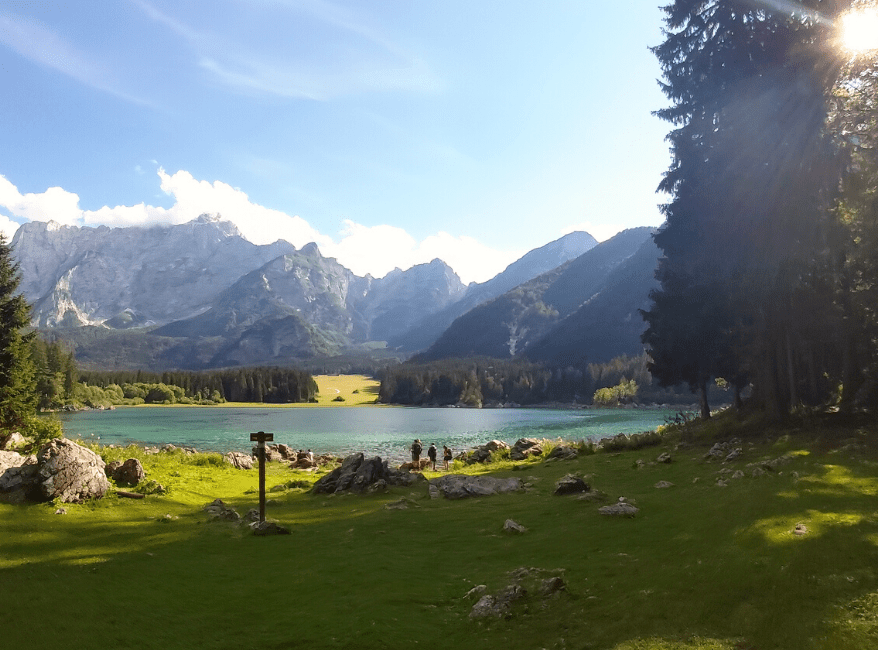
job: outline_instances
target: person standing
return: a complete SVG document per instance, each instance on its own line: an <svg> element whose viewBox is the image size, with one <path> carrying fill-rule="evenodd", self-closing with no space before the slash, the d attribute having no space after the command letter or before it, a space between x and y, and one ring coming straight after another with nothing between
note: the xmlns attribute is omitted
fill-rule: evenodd
<svg viewBox="0 0 878 650"><path fill-rule="evenodd" d="M436 471L437 447L436 449L435 443L431 443L430 447L428 449L428 458L429 458L432 471Z"/></svg>
<svg viewBox="0 0 878 650"><path fill-rule="evenodd" d="M444 445L443 448L443 454L444 468L447 472L449 469L449 465L452 459L452 452L449 447Z"/></svg>
<svg viewBox="0 0 878 650"><path fill-rule="evenodd" d="M413 443L410 448L411 452L413 469L418 470L420 469L420 455L422 451L422 447L420 439L415 439Z"/></svg>

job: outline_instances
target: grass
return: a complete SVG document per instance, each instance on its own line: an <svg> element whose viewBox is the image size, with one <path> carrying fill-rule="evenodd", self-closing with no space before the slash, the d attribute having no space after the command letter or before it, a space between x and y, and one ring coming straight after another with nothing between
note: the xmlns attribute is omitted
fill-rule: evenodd
<svg viewBox="0 0 878 650"><path fill-rule="evenodd" d="M59 504L0 506L0 627L8 647L135 648L560 648L626 650L762 650L768 648L858 649L878 646L878 431L872 424L815 424L787 435L754 422L737 423L729 415L703 428L671 429L660 446L589 455L570 461L531 461L465 469L521 478L531 487L523 493L460 501L430 500L422 487L361 496L315 496L300 488L269 492L268 518L292 529L292 535L258 539L236 524L209 522L200 507L218 496L243 514L257 505L257 471L238 471L207 458L173 454L147 455L137 448L102 450L108 460L139 456L149 477L165 485L169 493L137 501L113 497L81 505L65 505L68 515L53 515ZM508 619L471 621L469 589L483 583L492 593L510 584L509 571L531 566L564 576L567 591L546 600L531 594ZM609 495L606 503L552 496L555 480L570 472L588 476L592 487ZM702 458L712 443L739 436L743 456L726 464ZM612 519L598 514L598 507L623 495L635 500L641 512L633 519ZM792 460L759 478L751 478L748 464L786 455ZM268 488L307 476L270 463ZM726 468L748 474L716 488L717 471ZM513 537L500 530L509 517L529 530ZM415 504L407 510L387 510L384 505L404 496ZM672 453L671 465L653 462L663 450ZM674 483L672 489L653 488L660 479ZM796 536L797 523L808 530Z"/></svg>
<svg viewBox="0 0 878 650"><path fill-rule="evenodd" d="M216 405L235 408L249 406L263 408L299 408L355 406L373 405L377 402L379 391L380 381L363 375L314 375L319 391L316 396L316 402L284 404L229 402Z"/></svg>

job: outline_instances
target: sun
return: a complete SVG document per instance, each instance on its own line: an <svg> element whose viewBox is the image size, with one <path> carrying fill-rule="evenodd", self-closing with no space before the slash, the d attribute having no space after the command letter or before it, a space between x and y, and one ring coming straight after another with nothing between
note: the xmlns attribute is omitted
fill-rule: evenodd
<svg viewBox="0 0 878 650"><path fill-rule="evenodd" d="M844 47L853 52L864 52L872 50L878 50L878 8L868 8L846 13L841 18L841 37Z"/></svg>

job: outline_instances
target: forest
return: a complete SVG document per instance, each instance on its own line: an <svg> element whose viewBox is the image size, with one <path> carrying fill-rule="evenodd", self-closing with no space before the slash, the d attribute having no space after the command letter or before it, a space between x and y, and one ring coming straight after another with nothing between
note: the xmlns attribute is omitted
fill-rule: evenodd
<svg viewBox="0 0 878 650"><path fill-rule="evenodd" d="M602 364L588 364L584 369L571 366L562 368L521 360L483 358L453 359L422 363L408 363L386 367L376 374L380 380L379 401L383 403L436 406L457 405L473 407L545 404L549 403L591 405L596 401L606 406L617 406L625 403L692 404L693 398L688 389L664 388L654 382L648 369L649 361L645 354L635 357L622 356ZM709 394L718 401L731 402L732 396L724 388L714 384Z"/></svg>
<svg viewBox="0 0 878 650"><path fill-rule="evenodd" d="M318 387L310 373L294 368L252 368L197 372L187 371L175 371L159 373L140 371L78 371L73 352L66 351L62 343L34 338L31 342L31 356L35 372L39 409L55 409L67 406L105 407L113 405L166 404L196 404L209 405L227 402L298 403L314 400Z"/></svg>
<svg viewBox="0 0 878 650"><path fill-rule="evenodd" d="M662 253L656 276L660 283L644 316L648 326L643 338L649 354L651 375L663 386L685 384L701 395L701 416L710 417L707 388L717 376L729 382L740 405L740 390L751 388L747 406L780 420L799 409L831 406L842 409L874 406L878 401L878 138L878 61L874 51L863 55L846 47L839 37L840 12L863 5L859 2L802 2L794 13L770 10L761 3L679 0L665 7L665 41L652 49L662 67L661 86L671 105L656 112L673 127L667 138L673 158L659 188L669 197L662 207L666 221L654 239Z"/></svg>

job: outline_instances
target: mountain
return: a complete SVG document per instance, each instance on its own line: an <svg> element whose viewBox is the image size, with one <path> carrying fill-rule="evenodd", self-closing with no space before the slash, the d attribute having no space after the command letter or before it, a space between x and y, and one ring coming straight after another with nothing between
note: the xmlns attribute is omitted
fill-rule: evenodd
<svg viewBox="0 0 878 650"><path fill-rule="evenodd" d="M196 220L177 226L142 228L84 228L60 225L54 222L29 222L19 227L11 244L20 267L22 292L33 306L32 325L39 327L98 325L119 328L150 325L192 315L203 309L215 296L245 273L284 253L296 251L294 246L282 240L265 246L257 246L246 240L232 223L206 214Z"/></svg>
<svg viewBox="0 0 878 650"><path fill-rule="evenodd" d="M468 286L466 292L461 298L397 335L387 337L390 346L402 350L413 352L425 349L435 342L456 319L480 304L495 298L519 285L556 268L568 261L576 258L599 244L590 234L583 232L574 232L529 252L511 264L502 272L490 280L483 283L474 283Z"/></svg>
<svg viewBox="0 0 878 650"><path fill-rule="evenodd" d="M308 244L300 251L284 255L245 275L218 296L206 311L190 318L170 323L153 331L156 336L193 338L222 337L227 342L207 364L211 366L272 363L338 354L353 345L382 338L387 333L404 327L445 305L463 292L464 287L453 270L440 260L415 266L405 271L396 270L380 279L358 277L333 259L323 257L315 244Z"/></svg>
<svg viewBox="0 0 878 650"><path fill-rule="evenodd" d="M633 296L639 289L636 284L631 284L627 261L635 257L645 244L652 245L652 228L636 228L624 231L561 266L520 285L498 297L471 310L454 321L429 349L418 355L418 359L426 361L447 358L478 356L505 358L527 353L529 346L544 338L555 340L560 349L567 349L568 343L553 332L565 319L613 285L630 286ZM652 269L646 273L651 279L658 254L652 258ZM625 271L628 281L616 276L620 270ZM583 350L579 356L589 357L589 351Z"/></svg>
<svg viewBox="0 0 878 650"><path fill-rule="evenodd" d="M646 327L639 311L648 309L650 305L649 292L660 285L654 276L660 252L650 237L636 253L622 263L611 275L597 293L525 350L523 355L533 361L541 361L555 367L580 366L587 362L602 363L622 355L637 356L644 350L640 337Z"/></svg>

